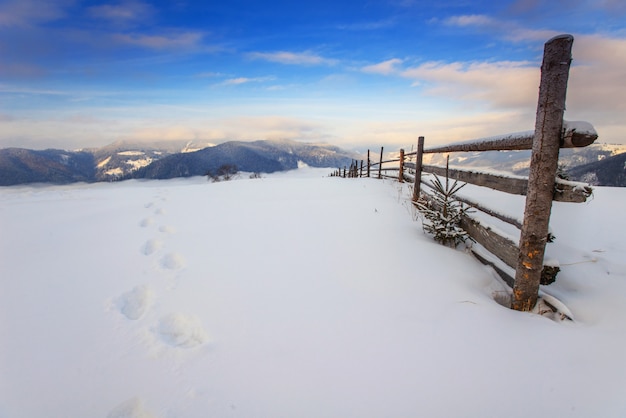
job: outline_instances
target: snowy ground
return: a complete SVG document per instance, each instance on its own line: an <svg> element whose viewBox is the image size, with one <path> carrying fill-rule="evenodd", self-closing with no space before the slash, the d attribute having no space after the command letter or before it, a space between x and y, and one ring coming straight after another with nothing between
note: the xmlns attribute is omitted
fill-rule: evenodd
<svg viewBox="0 0 626 418"><path fill-rule="evenodd" d="M204 178L50 187L13 187L0 189L0 277L0 418L59 417L452 417L626 417L626 216L626 189L598 188L590 204L555 204L552 227L557 240L548 250L563 268L555 284L546 288L572 311L575 322L555 322L542 316L511 311L495 303L491 294L499 288L491 271L464 252L439 246L422 232L399 185L387 180L326 178L327 170L303 169L256 179L210 184ZM520 208L520 200L499 198L501 209Z"/></svg>

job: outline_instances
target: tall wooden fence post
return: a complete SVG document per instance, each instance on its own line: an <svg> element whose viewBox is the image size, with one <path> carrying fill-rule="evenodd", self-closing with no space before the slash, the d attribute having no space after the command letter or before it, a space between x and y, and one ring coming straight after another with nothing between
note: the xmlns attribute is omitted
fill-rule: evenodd
<svg viewBox="0 0 626 418"><path fill-rule="evenodd" d="M382 171L383 153L383 147L381 147L380 156L379 166L378 173L378 179L381 179L382 177Z"/></svg>
<svg viewBox="0 0 626 418"><path fill-rule="evenodd" d="M551 39L545 43L535 127L523 224L520 239L520 251L516 269L512 306L514 310L529 311L533 309L537 301L546 243L548 238L550 213L552 205L565 106L565 102L573 39L572 35L561 35Z"/></svg>
<svg viewBox="0 0 626 418"><path fill-rule="evenodd" d="M422 166L424 143L424 137L420 136L418 139L418 143L416 155L415 172L415 179L414 184L412 201L417 202L419 198L421 190L421 182Z"/></svg>
<svg viewBox="0 0 626 418"><path fill-rule="evenodd" d="M404 149L400 149L400 154L399 169L399 173L398 180L400 183L404 182L404 176L403 178L404 172Z"/></svg>
<svg viewBox="0 0 626 418"><path fill-rule="evenodd" d="M367 176L369 179L370 175L370 170L371 164L370 155L370 151L368 148L367 159Z"/></svg>

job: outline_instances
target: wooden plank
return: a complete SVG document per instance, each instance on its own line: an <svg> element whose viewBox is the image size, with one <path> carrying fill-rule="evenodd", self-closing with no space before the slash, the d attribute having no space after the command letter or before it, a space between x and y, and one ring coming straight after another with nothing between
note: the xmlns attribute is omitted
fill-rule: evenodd
<svg viewBox="0 0 626 418"><path fill-rule="evenodd" d="M391 160L386 160L378 162L372 163L372 166L378 166L382 164L395 163L399 162L401 160L397 159L389 159Z"/></svg>
<svg viewBox="0 0 626 418"><path fill-rule="evenodd" d="M502 175L483 173L454 169L449 169L449 177L456 180L505 192L510 194L521 195L525 195L527 188L527 180L524 178L514 178ZM446 175L446 171L445 167L434 166L430 165L423 165L423 171L435 174L441 177Z"/></svg>
<svg viewBox="0 0 626 418"><path fill-rule="evenodd" d="M472 250L472 254L483 264L491 266L496 272L511 289L514 285L514 278L496 264L496 263L492 262L484 257L476 251Z"/></svg>
<svg viewBox="0 0 626 418"><path fill-rule="evenodd" d="M574 122L570 121L563 121L564 126L563 129L564 133L561 139L560 147L563 148L585 147L592 144L599 137L593 126L587 122L578 121Z"/></svg>
<svg viewBox="0 0 626 418"><path fill-rule="evenodd" d="M555 201L565 202L582 203L586 201L593 193L593 188L586 184L564 180L557 178L555 181L555 189L553 199Z"/></svg>
<svg viewBox="0 0 626 418"><path fill-rule="evenodd" d="M417 202L420 196L421 188L421 179L423 168L423 156L424 142L425 140L423 136L418 137L418 142L416 154L416 163L412 164L415 171L414 183L412 201ZM406 163L408 168L409 164L410 163Z"/></svg>
<svg viewBox="0 0 626 418"><path fill-rule="evenodd" d="M469 199L458 196L455 196L455 199L469 206L489 215L504 222L514 226L521 230L522 224L519 220L496 211L489 208L480 203L474 201Z"/></svg>
<svg viewBox="0 0 626 418"><path fill-rule="evenodd" d="M403 177L404 169L404 149L400 149L399 168L399 170L398 181L402 183L404 181Z"/></svg>
<svg viewBox="0 0 626 418"><path fill-rule="evenodd" d="M464 216L460 225L469 235L486 249L504 262L504 263L513 268L516 266L519 254L519 250L516 243L509 239L498 234L491 229L482 225L474 219L468 216Z"/></svg>
<svg viewBox="0 0 626 418"><path fill-rule="evenodd" d="M526 196L528 188L528 179L511 177L504 175L485 173L454 169L449 169L449 174L450 178L479 186L486 187L511 194ZM593 188L585 184L558 179L555 179L555 184L553 196L554 201L564 202L581 203L586 201L592 194ZM428 165L423 165L423 171L445 177L446 167ZM415 168L415 164L407 162L405 166L409 168Z"/></svg>
<svg viewBox="0 0 626 418"><path fill-rule="evenodd" d="M501 135L488 138L473 140L426 149L422 152L427 153L473 152L489 151L531 150L535 134L533 130L523 132ZM564 121L562 133L560 137L560 148L572 148L588 146L597 140L598 135L592 125L587 122L570 122ZM406 154L407 156L416 154L416 152Z"/></svg>
<svg viewBox="0 0 626 418"><path fill-rule="evenodd" d="M543 265L544 255L548 237L550 213L555 189L555 182L563 123L563 119L573 40L572 35L561 35L551 39L545 44L542 66L533 145L523 226L521 232L519 258L516 267L515 283L513 293L512 308L521 311L531 311L537 303Z"/></svg>
<svg viewBox="0 0 626 418"><path fill-rule="evenodd" d="M383 147L381 147L380 156L380 162L378 168L379 166L378 178L381 179L381 170L383 162Z"/></svg>

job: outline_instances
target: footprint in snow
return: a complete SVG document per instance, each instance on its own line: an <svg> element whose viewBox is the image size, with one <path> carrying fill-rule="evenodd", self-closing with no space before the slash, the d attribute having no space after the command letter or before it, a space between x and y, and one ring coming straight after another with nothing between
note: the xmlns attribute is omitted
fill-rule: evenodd
<svg viewBox="0 0 626 418"><path fill-rule="evenodd" d="M140 221L139 226L142 227L147 227L153 224L153 220L150 218L144 218L144 219Z"/></svg>
<svg viewBox="0 0 626 418"><path fill-rule="evenodd" d="M144 207L146 208L150 208L154 206L154 202L149 202L145 204Z"/></svg>
<svg viewBox="0 0 626 418"><path fill-rule="evenodd" d="M162 268L170 270L175 270L183 268L185 265L185 260L180 254L173 252L174 253L169 253L163 256L160 261Z"/></svg>
<svg viewBox="0 0 626 418"><path fill-rule="evenodd" d="M145 255L147 256L152 254L156 252L163 247L163 243L161 240L155 239L151 239L147 241L146 241L142 247L141 252Z"/></svg>
<svg viewBox="0 0 626 418"><path fill-rule="evenodd" d="M155 418L156 416L147 410L145 409L143 400L139 397L135 397L128 400L120 404L110 411L106 418Z"/></svg>
<svg viewBox="0 0 626 418"><path fill-rule="evenodd" d="M130 291L123 294L118 298L117 302L120 312L130 320L139 320L146 312L148 310L154 299L154 292L150 286L146 285L136 287Z"/></svg>
<svg viewBox="0 0 626 418"><path fill-rule="evenodd" d="M167 344L174 347L188 348L192 348L205 343L209 338L207 332L205 331L199 318L195 316L178 313L172 313L165 316L160 319L157 331L162 340Z"/></svg>
<svg viewBox="0 0 626 418"><path fill-rule="evenodd" d="M176 229L173 227L164 225L159 227L159 231L163 233L172 234L176 232Z"/></svg>
<svg viewBox="0 0 626 418"><path fill-rule="evenodd" d="M166 210L162 209L163 208L159 208L154 211L155 216L156 215L163 215L167 213Z"/></svg>

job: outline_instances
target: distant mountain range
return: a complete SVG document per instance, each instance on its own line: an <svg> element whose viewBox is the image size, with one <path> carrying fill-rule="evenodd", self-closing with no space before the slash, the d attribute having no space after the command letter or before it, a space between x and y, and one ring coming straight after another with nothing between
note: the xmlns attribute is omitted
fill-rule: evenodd
<svg viewBox="0 0 626 418"><path fill-rule="evenodd" d="M626 153L622 153L602 160L575 167L567 171L571 180L583 182L593 185L620 187L626 187Z"/></svg>
<svg viewBox="0 0 626 418"><path fill-rule="evenodd" d="M357 155L334 146L309 144L286 140L243 142L234 141L223 143L219 145L205 148L195 152L174 154L164 157L136 170L129 175L133 178L141 178L162 179L211 174L215 174L222 165L235 165L238 170L246 172L263 172L268 173L293 169L297 168L299 161L314 167L338 167L348 165Z"/></svg>
<svg viewBox="0 0 626 418"><path fill-rule="evenodd" d="M32 150L16 148L0 149L0 186L33 183L48 183L61 184L77 182L115 181L134 178L159 179L215 174L220 167L226 165L236 166L237 170L254 173L267 173L297 168L299 161L314 167L338 167L349 166L352 160L363 158L356 154L328 144L312 144L286 140L248 142L232 141L216 145L210 143L194 142L166 141L150 143L138 142L116 142L101 148L70 151L52 149L46 150ZM626 186L626 146L618 145L594 144L584 148L561 149L559 163L572 180L603 186ZM521 175L527 175L531 151L496 151L477 153L450 153L450 165L467 168L496 170ZM425 154L424 164L445 165L445 154Z"/></svg>
<svg viewBox="0 0 626 418"><path fill-rule="evenodd" d="M239 142L233 141L215 145L208 143L181 142L175 141L152 143L117 142L101 148L70 151L53 149L43 150L32 150L16 148L0 149L0 186L5 186L30 183L48 183L61 184L80 182L114 181L133 178L161 179L211 174L225 164L235 166L239 171L266 173L297 168L299 161L314 167L338 167L350 164L353 158L357 158L356 154L328 144L309 144L286 140L271 141Z"/></svg>
<svg viewBox="0 0 626 418"><path fill-rule="evenodd" d="M562 170L568 175L571 180L584 182L598 186L626 186L625 177L624 161L626 157L626 145L593 144L583 148L577 148L561 149L559 153L559 164ZM531 151L490 151L484 152L450 153L450 166L463 168L486 169L505 172L523 176L528 175ZM434 165L445 165L446 154L424 154L424 163Z"/></svg>

